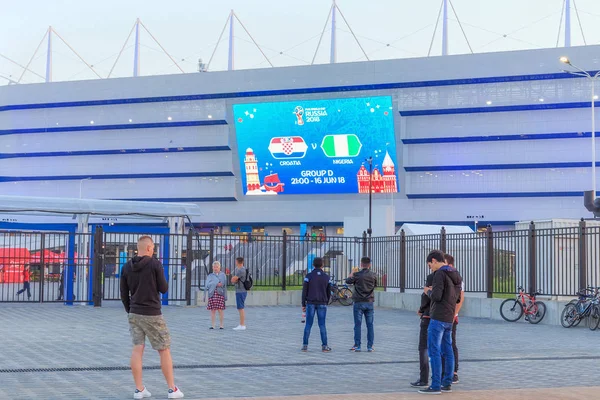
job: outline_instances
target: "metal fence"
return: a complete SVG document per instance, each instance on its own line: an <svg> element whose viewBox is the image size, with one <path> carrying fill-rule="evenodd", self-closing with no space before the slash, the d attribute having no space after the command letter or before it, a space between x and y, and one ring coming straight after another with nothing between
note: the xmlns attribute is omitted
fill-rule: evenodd
<svg viewBox="0 0 600 400"><path fill-rule="evenodd" d="M402 231L391 237L327 237L251 235L200 235L191 231L186 235L150 234L155 242L155 255L162 263L170 289L163 299L165 303L176 301L190 304L193 292L204 287L204 283L214 261L219 261L228 277L234 271L236 258L241 256L252 275L256 289L299 289L306 273L315 257L323 257L325 271L338 282L359 268L361 256L371 256L373 270L379 277L379 285L388 290L421 289L429 272L425 260L431 250L438 249L452 254L464 280L466 292L482 292L488 295L514 293L520 285L530 291L539 290L548 295L571 296L581 287L600 285L600 227L581 221L579 226L538 230L533 223L525 230L494 232L490 225L485 232L462 234L447 234L443 228L439 234L409 235ZM99 226L94 233L0 231L0 302L85 302L98 305L104 300L120 300L119 282L122 266L136 254L136 244L140 234L104 232Z"/></svg>

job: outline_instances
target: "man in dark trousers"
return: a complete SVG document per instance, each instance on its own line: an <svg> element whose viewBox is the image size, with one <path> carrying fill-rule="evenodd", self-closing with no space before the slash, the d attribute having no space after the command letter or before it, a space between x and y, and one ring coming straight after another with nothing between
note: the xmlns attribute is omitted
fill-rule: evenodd
<svg viewBox="0 0 600 400"><path fill-rule="evenodd" d="M306 275L303 283L302 302L302 309L306 314L306 323L304 331L302 351L306 352L308 348L308 343L314 319L315 313L317 314L318 323L320 331L322 346L322 352L330 352L331 348L328 346L326 326L326 318L327 308L331 295L331 285L329 276L323 272L323 259L318 257L313 260L314 269Z"/></svg>
<svg viewBox="0 0 600 400"><path fill-rule="evenodd" d="M464 300L464 280L462 283L460 295L460 302L456 305L455 316L452 331L452 343L454 358L454 367L453 384L459 383L458 371L459 365L459 355L457 346L456 335L457 327L459 319L459 312L463 304ZM454 257L451 255L446 253L444 256L446 264L451 267L455 268L454 261Z"/></svg>
<svg viewBox="0 0 600 400"><path fill-rule="evenodd" d="M445 264L443 251L437 250L432 250L427 257L427 264L434 273L432 286L424 288L424 292L431 299L430 320L428 331L428 352L431 364L432 374L432 381L430 387L419 390L420 394L438 394L452 391L451 387L454 367L454 359L451 333L455 315L456 306L460 299L460 293L462 285L462 279L459 273L452 267ZM445 361L445 373L442 378L442 355Z"/></svg>
<svg viewBox="0 0 600 400"><path fill-rule="evenodd" d="M162 265L154 256L154 243L150 236L143 236L138 239L137 248L139 253L125 264L121 272L120 285L121 299L128 315L129 325L133 344L133 348L130 365L136 388L133 396L135 400L151 397L150 393L143 384L142 377L142 360L147 336L153 349L158 351L160 358L161 368L167 382L169 399L184 398L183 394L174 383L173 364L170 350L171 338L161 311L161 297L159 292L163 294L169 290Z"/></svg>
<svg viewBox="0 0 600 400"><path fill-rule="evenodd" d="M354 307L353 305L354 323L354 344L349 351L357 352L361 352L361 332L362 318L364 313L367 329L367 352L374 352L373 341L374 343L374 291L377 285L377 277L371 270L371 261L369 257L361 257L361 264L362 270L356 273L352 273L345 283L354 285L353 295Z"/></svg>
<svg viewBox="0 0 600 400"><path fill-rule="evenodd" d="M418 344L420 368L420 378L416 381L409 384L413 387L428 387L429 375L429 359L427 343L429 323L430 323L430 298L425 293L421 293L421 305L417 313L421 317L420 324L419 344ZM426 278L425 288L433 285L433 280L434 274L430 273Z"/></svg>

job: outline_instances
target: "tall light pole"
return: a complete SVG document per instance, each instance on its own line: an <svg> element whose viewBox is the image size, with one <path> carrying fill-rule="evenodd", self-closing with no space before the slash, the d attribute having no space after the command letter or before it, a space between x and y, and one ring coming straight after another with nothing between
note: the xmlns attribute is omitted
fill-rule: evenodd
<svg viewBox="0 0 600 400"><path fill-rule="evenodd" d="M591 134L592 140L592 188L594 199L596 196L596 152L595 129L595 100L598 98L595 94L595 81L600 75L600 71L596 72L596 74L592 75L588 72L571 63L570 59L564 56L559 58L561 62L575 69L575 71L565 70L563 71L572 75L584 77L589 79L591 84L591 101L592 123L592 130Z"/></svg>

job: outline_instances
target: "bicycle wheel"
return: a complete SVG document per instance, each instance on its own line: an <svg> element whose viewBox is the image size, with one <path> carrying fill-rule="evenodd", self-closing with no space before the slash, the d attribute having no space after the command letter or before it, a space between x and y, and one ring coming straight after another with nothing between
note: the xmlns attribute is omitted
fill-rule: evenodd
<svg viewBox="0 0 600 400"><path fill-rule="evenodd" d="M577 308L575 304L570 303L566 305L561 314L561 320L560 320L562 327L569 328L573 326L575 322L579 323L578 318L578 313Z"/></svg>
<svg viewBox="0 0 600 400"><path fill-rule="evenodd" d="M349 306L353 304L352 293L351 289L343 288L339 291L339 300L341 304L345 306Z"/></svg>
<svg viewBox="0 0 600 400"><path fill-rule="evenodd" d="M593 305L589 316L589 329L593 331L597 329L600 324L600 306L598 305Z"/></svg>
<svg viewBox="0 0 600 400"><path fill-rule="evenodd" d="M339 293L338 295L338 290L334 289L331 291L331 295L329 300L328 305L330 305L335 301L338 299Z"/></svg>
<svg viewBox="0 0 600 400"><path fill-rule="evenodd" d="M532 324L537 324L542 321L545 315L546 311L546 306L543 302L539 301L536 301L529 310L530 312L528 315L528 321Z"/></svg>
<svg viewBox="0 0 600 400"><path fill-rule="evenodd" d="M500 313L503 319L509 322L514 322L518 320L522 317L524 311L521 303L515 299L508 299L503 301L500 307Z"/></svg>

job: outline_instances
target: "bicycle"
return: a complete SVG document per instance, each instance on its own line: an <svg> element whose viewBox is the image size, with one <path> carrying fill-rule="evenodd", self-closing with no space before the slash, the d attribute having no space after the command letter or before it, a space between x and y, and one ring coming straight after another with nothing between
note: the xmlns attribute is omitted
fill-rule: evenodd
<svg viewBox="0 0 600 400"><path fill-rule="evenodd" d="M532 324L538 324L544 318L546 311L546 305L542 302L536 300L536 297L542 293L538 291L528 295L523 288L519 286L518 291L515 299L508 299L502 302L500 308L500 313L503 319L509 322L514 322L520 319L525 313L525 319Z"/></svg>
<svg viewBox="0 0 600 400"><path fill-rule="evenodd" d="M331 305L333 302L338 301L345 306L349 306L353 304L352 293L347 284L343 283L340 287L337 283L333 281L333 276L332 281L331 296L328 304Z"/></svg>
<svg viewBox="0 0 600 400"><path fill-rule="evenodd" d="M578 298L567 303L561 314L561 325L566 328L577 326L584 318L588 317L588 328L593 331L597 329L600 324L600 288L596 287L588 287L584 289L581 289L577 292Z"/></svg>

